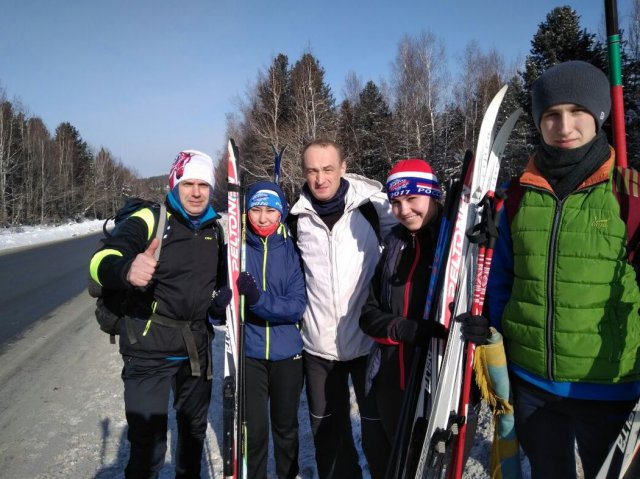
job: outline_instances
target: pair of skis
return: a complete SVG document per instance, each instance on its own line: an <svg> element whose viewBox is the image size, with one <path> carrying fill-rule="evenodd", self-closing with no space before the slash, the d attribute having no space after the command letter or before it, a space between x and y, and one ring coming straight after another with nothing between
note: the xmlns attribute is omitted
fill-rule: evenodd
<svg viewBox="0 0 640 479"><path fill-rule="evenodd" d="M503 87L490 103L482 123L475 155L470 169L464 181L455 225L453 229L449 257L445 271L445 282L438 306L437 320L449 327L450 334L443 353L441 341L434 341L431 348L432 356L430 378L437 378L437 384L430 400L429 418L415 477L440 477L450 467L454 450L455 454L453 477L460 478L462 473L471 376L464 364L472 361L473 348L466 348L467 355L465 359L465 343L461 335L461 325L451 319L470 310L475 275L473 270L478 253L477 246L470 242L467 234L480 220L482 213L482 199L495 190L501 157L511 131L521 112L517 111L506 121L499 133L495 136L495 125L500 106L507 89ZM455 305L451 311L450 304Z"/></svg>
<svg viewBox="0 0 640 479"><path fill-rule="evenodd" d="M223 471L224 477L233 479L246 478L246 425L244 418L244 297L239 294L237 287L238 276L245 268L245 235L246 215L244 209L244 199L241 188L238 149L233 139L230 139L228 145L228 197L227 201L228 217L227 265L228 269L228 284L233 293L231 301L227 308L227 320L225 338L225 352L223 390Z"/></svg>
<svg viewBox="0 0 640 479"><path fill-rule="evenodd" d="M630 413L597 476L596 479L630 479L640 477L640 399L636 404L634 408Z"/></svg>
<svg viewBox="0 0 640 479"><path fill-rule="evenodd" d="M465 343L460 332L460 325L452 321L453 317L470 310L474 283L481 285L481 281L473 281L475 264L474 259L478 257L478 247L469 241L467 234L479 221L483 212L483 198L495 192L501 157L512 129L522 111L516 111L505 122L499 133L495 136L495 122L507 88L505 85L490 103L482 123L475 155L472 159L467 154L468 168L464 168L459 184L458 197L449 202L439 237L436 255L448 251L446 263L436 257L424 315L425 320L437 320L449 328L449 337L445 349L442 340L433 340L428 350L415 356L424 360L424 364L414 364L409 386L417 389L418 393L407 390L403 407L403 414L396 438L408 448L405 454L402 445L397 447L387 475L393 478L443 477L451 463L453 450L457 450L453 477L461 477L463 467L465 422L468 413L470 382L463 386L463 377L469 382L472 374L464 374L464 363L472 360L473 349L468 349L465 360Z"/></svg>
<svg viewBox="0 0 640 479"><path fill-rule="evenodd" d="M246 217L244 196L240 178L239 152L234 140L230 139L228 143L228 197L227 201L228 219L227 263L228 267L228 284L232 291L232 298L227 310L227 323L225 337L225 352L223 390L223 471L224 477L236 479L247 479L247 431L245 419L244 374L244 296L239 294L237 287L237 280L241 271L245 271L246 243ZM279 183L281 159L286 146L278 152L272 144L275 157L274 180Z"/></svg>

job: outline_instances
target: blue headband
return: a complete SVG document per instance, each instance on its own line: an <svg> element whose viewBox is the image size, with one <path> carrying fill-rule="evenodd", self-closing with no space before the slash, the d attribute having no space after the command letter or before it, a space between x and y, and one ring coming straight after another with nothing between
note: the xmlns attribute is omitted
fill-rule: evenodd
<svg viewBox="0 0 640 479"><path fill-rule="evenodd" d="M283 210L282 202L279 196L275 191L266 189L262 189L257 191L249 200L248 208L260 206L264 206L276 209L282 214Z"/></svg>

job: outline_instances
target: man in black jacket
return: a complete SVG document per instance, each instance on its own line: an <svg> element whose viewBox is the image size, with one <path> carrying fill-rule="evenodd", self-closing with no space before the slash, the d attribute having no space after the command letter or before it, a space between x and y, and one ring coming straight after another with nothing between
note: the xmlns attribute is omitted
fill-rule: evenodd
<svg viewBox="0 0 640 479"><path fill-rule="evenodd" d="M211 342L213 331L207 319L208 312L221 317L230 297L230 291L226 286L226 268L225 255L221 248L223 232L210 202L214 182L213 163L209 156L196 150L185 150L178 155L171 169L169 180L170 191L166 197L167 219L159 260L153 256L160 243L154 237L155 227L158 223L159 208L142 208L120 224L114 233L94 255L90 264L90 274L103 288L126 291L127 299L123 308L125 319L120 322L120 351L124 360L123 374L125 407L131 451L125 474L127 478L156 478L165 462L169 392L173 392L178 428L176 459L176 478L200 478L201 457L207 425L207 415L211 394Z"/></svg>

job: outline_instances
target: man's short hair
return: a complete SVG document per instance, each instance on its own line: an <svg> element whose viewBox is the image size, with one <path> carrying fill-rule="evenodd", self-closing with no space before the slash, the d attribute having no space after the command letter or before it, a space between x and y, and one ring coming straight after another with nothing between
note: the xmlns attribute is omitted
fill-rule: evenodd
<svg viewBox="0 0 640 479"><path fill-rule="evenodd" d="M344 153L342 148L339 144L332 140L326 139L315 139L305 144L301 153L300 164L304 174L304 160L306 152L310 147L317 146L322 148L326 148L331 147L335 148L338 153L341 165L344 161Z"/></svg>

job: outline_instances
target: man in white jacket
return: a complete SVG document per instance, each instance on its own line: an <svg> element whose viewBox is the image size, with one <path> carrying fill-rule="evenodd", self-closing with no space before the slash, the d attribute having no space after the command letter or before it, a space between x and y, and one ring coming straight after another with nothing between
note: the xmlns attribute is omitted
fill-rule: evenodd
<svg viewBox="0 0 640 479"><path fill-rule="evenodd" d="M372 341L359 327L359 316L367 297L369 285L381 252L379 237L384 237L396 222L380 183L358 175L346 174L346 166L340 146L331 141L316 140L306 146L302 154L302 166L306 181L299 199L291 209L291 215L297 215L296 235L305 273L308 301L303 320L304 361L307 397L316 452L316 461L320 478L361 478L362 474L351 432L349 376L354 388L361 418L362 446L373 479L383 478L386 466L379 439L384 436L374 400L365 396L366 364ZM378 219L379 232L365 215L361 206L368 202L372 204Z"/></svg>

